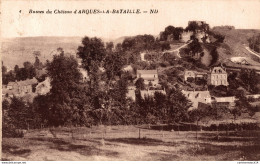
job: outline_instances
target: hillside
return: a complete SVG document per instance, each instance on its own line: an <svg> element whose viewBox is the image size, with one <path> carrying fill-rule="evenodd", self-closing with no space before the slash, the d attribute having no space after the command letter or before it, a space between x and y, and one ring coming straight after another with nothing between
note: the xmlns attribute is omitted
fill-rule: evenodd
<svg viewBox="0 0 260 164"><path fill-rule="evenodd" d="M15 65L22 66L23 62L27 61L34 62L34 58L33 53L35 51L40 51L41 53L40 59L43 63L44 62L48 59L49 60L53 57L53 53L57 48L61 47L68 53L75 54L77 48L81 41L81 37L25 37L23 38L12 38L4 39L2 43L2 47L1 51L2 57L2 62L3 60L5 67L6 65L8 69L13 69Z"/></svg>
<svg viewBox="0 0 260 164"><path fill-rule="evenodd" d="M254 35L256 34L260 34L260 30L242 29L228 29L219 27L217 28L213 28L213 30L212 31L217 34L221 34L221 35L225 36L224 42L220 46L218 49L219 57L219 61L221 61L228 58L241 56L242 57L248 57L256 60L258 59L244 48L247 46L248 46L248 39Z"/></svg>
<svg viewBox="0 0 260 164"><path fill-rule="evenodd" d="M43 63L47 60L51 60L53 55L54 55L55 50L60 47L64 49L65 53L69 53L73 55L75 55L78 47L81 43L81 41L82 37L22 37L20 38L10 38L2 39L1 51L2 57L2 62L3 60L5 66L7 66L8 70L13 69L15 65L17 65L21 67L25 61L35 62L34 61L33 51L40 51L41 53L40 59ZM115 45L123 41L125 37L122 37L114 39L102 38L103 42L108 42L113 41Z"/></svg>

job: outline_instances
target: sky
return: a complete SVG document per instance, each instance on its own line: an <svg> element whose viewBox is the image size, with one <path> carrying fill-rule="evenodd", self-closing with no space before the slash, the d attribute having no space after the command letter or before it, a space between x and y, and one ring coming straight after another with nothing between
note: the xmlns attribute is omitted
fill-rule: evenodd
<svg viewBox="0 0 260 164"><path fill-rule="evenodd" d="M116 0L94 1L88 0L84 1L80 0L67 0L41 1L37 0L31 1L22 0L18 1L12 0L3 0L1 6L1 36L5 38L16 37L47 36L94 36L106 38L115 38L123 36L131 36L141 34L148 34L157 35L169 25L186 27L190 20L206 21L211 26L230 25L234 26L238 29L260 29L260 0L207 0L177 0L173 1L167 0L160 0L154 1L144 0L128 1ZM52 11L56 9L61 10L68 10L72 11L86 9L100 9L104 10L119 9L140 9L141 11L153 9L158 9L158 14L115 14L39 14L29 14L29 9L47 11L48 9Z"/></svg>

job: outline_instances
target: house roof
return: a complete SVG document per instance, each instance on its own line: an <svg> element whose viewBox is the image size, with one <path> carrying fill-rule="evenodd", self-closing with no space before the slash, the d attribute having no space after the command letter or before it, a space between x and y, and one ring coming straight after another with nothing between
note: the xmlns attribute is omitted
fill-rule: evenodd
<svg viewBox="0 0 260 164"><path fill-rule="evenodd" d="M157 70L137 70L137 74L158 74Z"/></svg>
<svg viewBox="0 0 260 164"><path fill-rule="evenodd" d="M211 96L210 97L210 92L208 91L182 91L182 93L186 96L191 99L206 98L210 98Z"/></svg>
<svg viewBox="0 0 260 164"><path fill-rule="evenodd" d="M189 109L196 108L197 108L200 101L202 103L207 103L210 98L211 100L210 92L208 91L186 91L182 90L182 92L193 104L193 106Z"/></svg>
<svg viewBox="0 0 260 164"><path fill-rule="evenodd" d="M9 81L8 86L12 86L16 84L16 85L23 86L32 85L38 83L37 79L34 77L33 79L29 79L22 81L14 82L10 82Z"/></svg>
<svg viewBox="0 0 260 164"><path fill-rule="evenodd" d="M211 73L216 74L226 74L226 71L221 67L214 67L211 72Z"/></svg>
<svg viewBox="0 0 260 164"><path fill-rule="evenodd" d="M126 65L123 67L123 71L133 71L133 67L130 65Z"/></svg>
<svg viewBox="0 0 260 164"><path fill-rule="evenodd" d="M49 92L51 88L50 79L48 76L47 78L36 86L36 93L41 94L39 95L44 95L48 93Z"/></svg>
<svg viewBox="0 0 260 164"><path fill-rule="evenodd" d="M5 94L13 95L17 92L14 90L10 90L6 88L3 88L2 91L2 95L7 95Z"/></svg>
<svg viewBox="0 0 260 164"><path fill-rule="evenodd" d="M214 98L216 102L222 102L225 103L223 102L233 103L234 102L236 98L233 96L229 96L231 97L214 97L213 100Z"/></svg>
<svg viewBox="0 0 260 164"><path fill-rule="evenodd" d="M18 82L10 82L6 85L8 86L12 86Z"/></svg>
<svg viewBox="0 0 260 164"><path fill-rule="evenodd" d="M37 79L35 77L32 79L28 79L23 81L19 81L18 84L22 86L31 85L38 83Z"/></svg>
<svg viewBox="0 0 260 164"><path fill-rule="evenodd" d="M159 78L153 77L142 77L144 80L153 81Z"/></svg>

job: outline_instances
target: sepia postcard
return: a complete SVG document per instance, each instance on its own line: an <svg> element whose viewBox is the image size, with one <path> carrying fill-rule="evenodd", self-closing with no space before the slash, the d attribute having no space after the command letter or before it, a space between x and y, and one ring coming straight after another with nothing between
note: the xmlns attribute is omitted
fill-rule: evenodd
<svg viewBox="0 0 260 164"><path fill-rule="evenodd" d="M1 0L1 93L1 148L0 153L2 163L8 164L17 161L22 164L32 161L140 161L223 161L257 164L260 158L260 6L260 0L172 0L149 1L145 0L124 1L120 0L103 1L85 0L35 0Z"/></svg>

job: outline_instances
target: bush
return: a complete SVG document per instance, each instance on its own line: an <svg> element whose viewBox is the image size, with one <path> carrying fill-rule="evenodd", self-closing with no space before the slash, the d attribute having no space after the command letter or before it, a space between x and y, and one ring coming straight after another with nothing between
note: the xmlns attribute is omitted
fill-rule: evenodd
<svg viewBox="0 0 260 164"><path fill-rule="evenodd" d="M188 82L193 83L194 82L194 78L192 77L188 77L187 80Z"/></svg>
<svg viewBox="0 0 260 164"><path fill-rule="evenodd" d="M207 84L207 80L199 78L198 77L195 81L195 84L198 85L206 85Z"/></svg>

